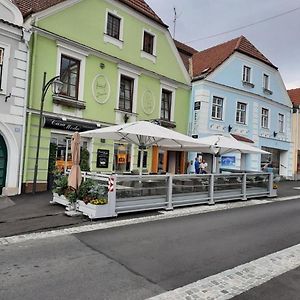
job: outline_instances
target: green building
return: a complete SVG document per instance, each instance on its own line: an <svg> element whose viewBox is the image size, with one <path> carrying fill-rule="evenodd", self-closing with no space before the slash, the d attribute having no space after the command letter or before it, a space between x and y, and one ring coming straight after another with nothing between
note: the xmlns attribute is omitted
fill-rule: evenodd
<svg viewBox="0 0 300 300"><path fill-rule="evenodd" d="M38 190L46 190L48 175L55 163L57 169L63 170L70 167L70 139L73 132L139 120L152 120L182 133L187 133L190 91L190 78L179 55L168 28L149 6L142 0L62 0L36 1L14 0L25 17L25 27L30 28L32 32L30 43L30 73L28 94L27 124L23 183L24 191L28 192L32 189L38 134L39 114L44 76L47 72L47 80L59 75L64 84L60 94L47 93L44 104L43 125L40 142L38 177ZM184 173L186 166L186 155L182 152L163 152L155 148L148 150L142 160L139 156L138 149L132 145L118 144L108 140L82 138L82 154L88 161L92 171L103 172L131 172L137 169L141 162L148 172L161 172Z"/></svg>

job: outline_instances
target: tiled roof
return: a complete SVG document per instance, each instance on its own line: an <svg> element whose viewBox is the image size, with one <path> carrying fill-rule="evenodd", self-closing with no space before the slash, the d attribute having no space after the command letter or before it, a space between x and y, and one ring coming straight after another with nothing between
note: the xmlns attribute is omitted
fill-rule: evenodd
<svg viewBox="0 0 300 300"><path fill-rule="evenodd" d="M232 134L230 135L236 139L236 140L244 142L253 143L255 142L250 139L243 136L241 136L236 134Z"/></svg>
<svg viewBox="0 0 300 300"><path fill-rule="evenodd" d="M287 91L290 98L294 106L295 105L300 105L300 88L295 88L297 89L292 89Z"/></svg>
<svg viewBox="0 0 300 300"><path fill-rule="evenodd" d="M23 17L26 17L33 13L36 13L44 10L62 2L67 1L65 0L12 0L13 3L18 6L23 15ZM126 5L129 6L140 13L148 17L166 27L168 27L156 14L144 0L116 0L117 2L121 2Z"/></svg>
<svg viewBox="0 0 300 300"><path fill-rule="evenodd" d="M174 39L174 42L177 49L185 66L187 70L188 71L189 71L190 65L190 59L194 53L197 53L198 51L191 47Z"/></svg>
<svg viewBox="0 0 300 300"><path fill-rule="evenodd" d="M278 68L272 64L248 39L243 36L234 39L226 42L207 49L197 53L193 54L193 77L202 76L204 77L212 72L235 52L239 52L259 60L276 69Z"/></svg>

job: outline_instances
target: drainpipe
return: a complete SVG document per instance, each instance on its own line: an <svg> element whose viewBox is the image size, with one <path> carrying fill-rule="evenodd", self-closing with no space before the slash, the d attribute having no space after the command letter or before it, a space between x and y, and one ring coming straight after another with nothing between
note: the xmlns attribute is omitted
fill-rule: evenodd
<svg viewBox="0 0 300 300"><path fill-rule="evenodd" d="M295 151L294 155L295 155L296 168L295 177L297 178L295 178L297 181L298 173L298 156L299 140L299 105L296 111L296 131L295 146L294 151Z"/></svg>
<svg viewBox="0 0 300 300"><path fill-rule="evenodd" d="M27 49L26 70L25 94L24 99L23 113L22 132L21 153L19 171L19 177L18 194L21 194L23 177L24 171L24 167L25 145L25 138L26 124L27 110L28 94L29 74L29 68L30 52L29 41L31 33L23 28L22 29L22 36L21 40L25 43Z"/></svg>

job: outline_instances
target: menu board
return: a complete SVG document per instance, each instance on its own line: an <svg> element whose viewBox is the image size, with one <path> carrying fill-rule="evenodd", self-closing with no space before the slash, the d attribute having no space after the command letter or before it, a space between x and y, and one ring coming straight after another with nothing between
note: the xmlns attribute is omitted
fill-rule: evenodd
<svg viewBox="0 0 300 300"><path fill-rule="evenodd" d="M97 158L96 167L99 168L108 168L109 160L109 150L99 149L97 151Z"/></svg>

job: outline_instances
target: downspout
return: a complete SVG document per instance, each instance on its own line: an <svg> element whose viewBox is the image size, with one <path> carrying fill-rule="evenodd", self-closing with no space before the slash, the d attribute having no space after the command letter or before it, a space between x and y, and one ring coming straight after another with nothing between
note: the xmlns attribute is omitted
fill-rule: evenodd
<svg viewBox="0 0 300 300"><path fill-rule="evenodd" d="M22 29L22 37L21 39L24 43L27 49L26 60L26 73L25 92L23 110L22 134L21 151L20 164L19 179L18 194L21 194L24 170L24 166L25 146L25 133L26 129L27 109L28 95L29 75L30 51L29 42L29 41L31 33L23 28Z"/></svg>
<svg viewBox="0 0 300 300"><path fill-rule="evenodd" d="M297 181L298 173L298 157L299 141L299 105L296 111L296 133L295 146L294 150L295 152L294 156L295 155L296 168L295 172L296 171L294 176L297 178L295 178Z"/></svg>

